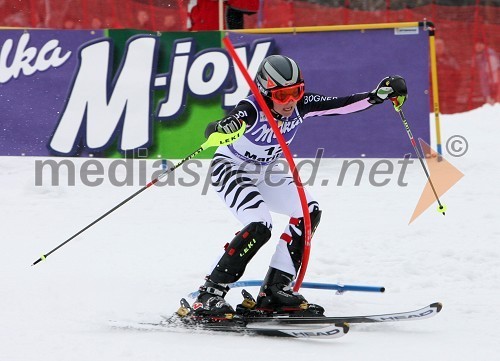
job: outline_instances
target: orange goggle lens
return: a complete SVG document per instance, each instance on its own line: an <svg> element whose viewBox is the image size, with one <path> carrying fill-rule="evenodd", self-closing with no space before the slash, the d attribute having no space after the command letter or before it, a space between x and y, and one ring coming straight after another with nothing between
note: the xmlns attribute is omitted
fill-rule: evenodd
<svg viewBox="0 0 500 361"><path fill-rule="evenodd" d="M298 101L303 97L304 93L304 83L299 84L279 89L271 90L271 98L278 103L284 104L291 100Z"/></svg>

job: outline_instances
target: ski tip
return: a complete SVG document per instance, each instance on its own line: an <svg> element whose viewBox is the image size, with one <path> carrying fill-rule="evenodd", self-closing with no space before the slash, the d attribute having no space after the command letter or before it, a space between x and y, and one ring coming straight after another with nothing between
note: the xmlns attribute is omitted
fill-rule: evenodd
<svg viewBox="0 0 500 361"><path fill-rule="evenodd" d="M439 313L442 309L443 306L441 302L435 302L430 305L430 307L435 308L437 313Z"/></svg>

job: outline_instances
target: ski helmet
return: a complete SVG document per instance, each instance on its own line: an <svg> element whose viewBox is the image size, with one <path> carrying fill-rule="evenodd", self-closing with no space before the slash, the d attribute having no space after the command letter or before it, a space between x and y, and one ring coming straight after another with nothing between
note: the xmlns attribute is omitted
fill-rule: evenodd
<svg viewBox="0 0 500 361"><path fill-rule="evenodd" d="M256 82L260 91L264 96L271 97L271 90L276 89L289 87L298 84L303 84L303 77L297 64L294 60L282 55L271 55L263 60L258 69L256 78Z"/></svg>

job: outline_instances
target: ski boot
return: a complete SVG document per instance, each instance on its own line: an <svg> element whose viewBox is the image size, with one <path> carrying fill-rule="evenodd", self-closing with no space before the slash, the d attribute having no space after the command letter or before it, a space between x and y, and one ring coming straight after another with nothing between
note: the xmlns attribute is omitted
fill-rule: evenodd
<svg viewBox="0 0 500 361"><path fill-rule="evenodd" d="M293 275L287 273L277 269L270 267L257 298L255 309L269 313L279 313L290 314L290 316L302 317L323 316L324 310L321 306L309 304L305 298L297 292L293 292L291 285L293 279Z"/></svg>
<svg viewBox="0 0 500 361"><path fill-rule="evenodd" d="M199 288L200 293L192 306L194 316L206 316L228 318L235 312L233 308L224 298L230 288L226 285L216 283L207 278L205 284Z"/></svg>

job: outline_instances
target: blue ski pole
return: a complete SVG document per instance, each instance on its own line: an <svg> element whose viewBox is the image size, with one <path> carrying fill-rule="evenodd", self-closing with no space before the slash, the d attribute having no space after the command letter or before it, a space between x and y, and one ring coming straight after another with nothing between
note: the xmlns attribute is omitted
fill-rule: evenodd
<svg viewBox="0 0 500 361"><path fill-rule="evenodd" d="M333 284L325 283L307 282L303 282L301 287L304 288L316 289L329 290L333 290L337 291L341 293L348 291L369 292L376 292L381 293L385 292L385 287L379 286L350 285ZM229 285L231 289L232 288L243 287L261 286L263 282L262 280L247 280L245 281L238 281L234 283ZM189 297L196 298L199 292L200 291L196 291L189 294Z"/></svg>

